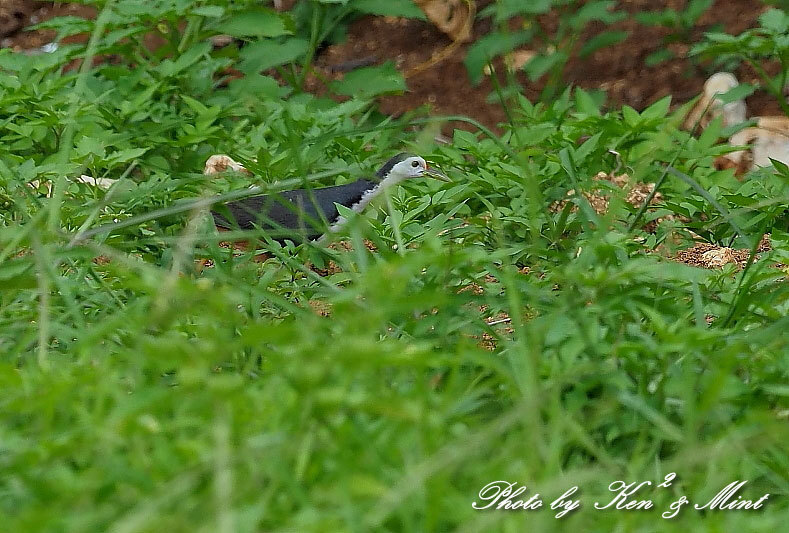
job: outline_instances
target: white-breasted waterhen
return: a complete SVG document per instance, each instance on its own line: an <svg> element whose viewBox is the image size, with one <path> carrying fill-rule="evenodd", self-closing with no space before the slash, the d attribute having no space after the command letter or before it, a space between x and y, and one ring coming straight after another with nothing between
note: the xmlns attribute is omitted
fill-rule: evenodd
<svg viewBox="0 0 789 533"><path fill-rule="evenodd" d="M384 190L411 178L430 177L450 181L447 176L431 168L422 157L406 153L401 153L388 160L377 172L372 180L361 179L347 184L314 189L300 189L255 196L227 203L212 210L215 225L221 230L246 229L265 229L272 239L281 241L289 238L293 240L307 239L314 240L325 234L338 231L347 221L340 214L336 204L344 206L356 212L361 212Z"/></svg>

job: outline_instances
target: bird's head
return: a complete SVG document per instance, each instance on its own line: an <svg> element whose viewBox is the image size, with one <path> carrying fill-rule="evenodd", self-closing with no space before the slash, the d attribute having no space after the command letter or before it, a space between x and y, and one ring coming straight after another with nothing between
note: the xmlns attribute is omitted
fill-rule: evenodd
<svg viewBox="0 0 789 533"><path fill-rule="evenodd" d="M393 157L382 166L376 174L382 180L387 180L393 182L399 182L410 178L431 177L445 181L450 181L448 177L442 173L430 167L426 161L421 157L406 153L402 153Z"/></svg>

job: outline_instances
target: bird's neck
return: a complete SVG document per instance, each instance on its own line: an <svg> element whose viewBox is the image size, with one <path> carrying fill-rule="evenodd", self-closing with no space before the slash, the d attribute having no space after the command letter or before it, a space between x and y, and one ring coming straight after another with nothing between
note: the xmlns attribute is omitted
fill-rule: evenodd
<svg viewBox="0 0 789 533"><path fill-rule="evenodd" d="M363 193L359 201L351 206L352 210L358 213L363 211L367 206L385 190L403 181L403 178L395 176L389 176L379 181L371 182L371 187Z"/></svg>
<svg viewBox="0 0 789 533"><path fill-rule="evenodd" d="M361 212L377 197L386 189L401 182L404 178L393 176L389 176L379 181L369 181L369 187L362 194L359 200L354 204L350 206L351 210L357 213ZM347 223L347 219L343 216L339 216L337 220L330 226L329 231L320 238L317 242L322 244L326 244L329 235L338 231Z"/></svg>

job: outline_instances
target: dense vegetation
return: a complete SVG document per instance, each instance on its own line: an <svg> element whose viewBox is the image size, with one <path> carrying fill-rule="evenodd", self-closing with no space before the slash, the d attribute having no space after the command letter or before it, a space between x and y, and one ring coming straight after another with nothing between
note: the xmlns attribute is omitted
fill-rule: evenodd
<svg viewBox="0 0 789 533"><path fill-rule="evenodd" d="M514 531L781 530L789 508L789 384L789 289L787 285L789 169L781 164L750 173L743 182L711 165L722 152L720 120L695 137L679 129L683 110L671 112L668 98L642 110L606 110L597 94L563 88L538 105L519 97L513 79L498 94L511 119L498 136L469 121L445 146L433 143L440 117L413 116L394 121L377 113L370 97L405 87L392 65L363 69L332 86L335 93L355 95L341 104L300 90L318 44L336 33L353 12L382 12L382 1L304 1L288 14L227 1L97 1L97 19L55 19L59 36L89 31L90 41L36 56L0 51L0 517L6 531ZM423 155L452 177L453 183L409 182L351 226L336 249L266 240L271 259L262 264L222 247L199 199L256 185L282 189L308 180L323 186L360 177L403 148ZM479 512L470 506L486 482L513 480L552 500L573 484L581 487L582 508L557 521L550 510ZM769 46L785 55L787 15L771 10L763 28L735 42L715 35L698 53L759 56ZM701 504L734 480L748 480L742 498L772 494L761 511L684 511L670 521L659 514L682 495ZM667 259L692 241L688 228L710 242L751 251L745 268L698 269ZM647 488L637 496L656 502L650 511L596 511L591 502L609 500L611 480L660 482L671 471L679 476L670 489ZM643 210L599 173L628 174L632 183L658 183L660 204ZM208 155L227 152L255 174L202 175ZM80 174L120 180L106 192L75 180ZM167 42L154 53L143 46L143 36L155 26ZM227 32L240 41L215 50L207 38ZM410 2L386 2L401 15L420 16ZM599 213L589 201L593 191L608 198L608 209ZM764 234L769 233L773 251L754 254ZM195 259L212 259L213 267L195 269ZM484 14L506 21L515 11ZM231 66L246 75L227 77Z"/></svg>

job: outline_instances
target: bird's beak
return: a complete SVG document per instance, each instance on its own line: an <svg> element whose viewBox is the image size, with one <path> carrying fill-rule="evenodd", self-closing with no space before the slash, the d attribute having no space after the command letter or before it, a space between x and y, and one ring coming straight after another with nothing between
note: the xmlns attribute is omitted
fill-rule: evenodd
<svg viewBox="0 0 789 533"><path fill-rule="evenodd" d="M441 172L427 166L425 170L425 175L447 182L451 182L450 178Z"/></svg>

